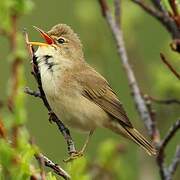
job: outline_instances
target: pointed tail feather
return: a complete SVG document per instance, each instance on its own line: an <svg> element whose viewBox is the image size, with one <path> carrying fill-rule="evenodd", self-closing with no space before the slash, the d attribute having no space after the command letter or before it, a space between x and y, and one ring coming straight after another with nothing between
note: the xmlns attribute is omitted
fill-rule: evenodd
<svg viewBox="0 0 180 180"><path fill-rule="evenodd" d="M123 126L127 133L130 138L131 139L137 144L141 147L150 155L156 155L157 152L155 148L141 135L135 128L131 128L126 126Z"/></svg>

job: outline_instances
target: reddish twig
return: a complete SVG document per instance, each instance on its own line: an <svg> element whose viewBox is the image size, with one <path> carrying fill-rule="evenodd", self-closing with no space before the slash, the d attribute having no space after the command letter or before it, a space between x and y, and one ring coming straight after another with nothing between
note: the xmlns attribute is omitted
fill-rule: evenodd
<svg viewBox="0 0 180 180"><path fill-rule="evenodd" d="M19 85L19 67L20 67L22 63L21 59L17 58L15 58L12 64L11 71L11 85L12 83L11 93L9 97L8 98L8 107L11 112L13 112L14 106L15 97L16 97ZM13 46L15 46L14 44Z"/></svg>
<svg viewBox="0 0 180 180"><path fill-rule="evenodd" d="M173 40L173 43L170 44L172 49L177 52L180 53L180 42L179 44L180 38L180 27L179 29L180 23L180 16L178 15L172 15L164 9L162 5L160 0L151 0L154 5L155 9L151 6L146 4L145 3L143 0L132 0L133 2L137 4L150 15L159 21L167 30L171 35ZM174 0L169 0L174 2L173 3L172 5L171 5L174 10L172 11L177 11L174 9L176 9L175 5Z"/></svg>
<svg viewBox="0 0 180 180"><path fill-rule="evenodd" d="M156 10L152 7L149 5L147 5L143 2L145 1L139 0L132 0L133 2L137 4L144 10L149 14L157 19L168 31L171 35L173 39L179 39L180 37L180 30L177 25L173 18L169 16L168 12L165 11L162 7L159 1L155 0L152 0L153 4L158 8Z"/></svg>
<svg viewBox="0 0 180 180"><path fill-rule="evenodd" d="M8 107L11 112L13 112L15 100L16 94L17 96L17 92L19 85L19 69L22 63L20 58L16 56L15 56L12 63L11 68L11 75L10 79L12 86L10 94L8 98ZM10 32L8 32L1 30L7 37L9 41L10 47L10 52L14 55L15 55L17 47L17 20L18 20L16 15L12 15L11 18L11 26L13 27Z"/></svg>
<svg viewBox="0 0 180 180"><path fill-rule="evenodd" d="M175 16L178 16L179 14L178 9L176 4L176 0L169 0L169 3L173 12Z"/></svg>
<svg viewBox="0 0 180 180"><path fill-rule="evenodd" d="M3 120L2 119L0 115L0 138L4 138L5 139L6 138L6 134L7 134L6 130L4 126Z"/></svg>
<svg viewBox="0 0 180 180"><path fill-rule="evenodd" d="M163 18L163 13L157 10L152 6L148 5L145 4L144 1L140 0L132 0L133 2L137 4L144 10L149 14L157 19L161 22Z"/></svg>
<svg viewBox="0 0 180 180"><path fill-rule="evenodd" d="M162 53L160 53L161 60L162 60L164 64L168 67L173 74L180 80L180 75L174 68L174 66L173 68L171 64L170 64Z"/></svg>

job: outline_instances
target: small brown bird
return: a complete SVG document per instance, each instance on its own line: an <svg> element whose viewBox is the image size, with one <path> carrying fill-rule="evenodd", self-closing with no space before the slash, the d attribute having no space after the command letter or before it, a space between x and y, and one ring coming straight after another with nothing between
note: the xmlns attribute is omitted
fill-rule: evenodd
<svg viewBox="0 0 180 180"><path fill-rule="evenodd" d="M40 29L36 28L45 40L47 43L34 42L30 42L31 45L38 45L39 47L35 54L37 56L37 60L40 71L43 88L48 101L52 109L58 117L62 120L65 125L78 129L82 131L89 132L89 135L85 144L80 152L72 155L71 159L77 156L82 155L89 139L96 127L104 127L109 129L116 133L124 135L146 150L147 153L151 155L155 155L156 151L154 147L134 128L127 115L120 101L104 77L97 72L89 65L85 61L83 53L81 41L77 35L70 27L64 24L57 24L47 33Z"/></svg>

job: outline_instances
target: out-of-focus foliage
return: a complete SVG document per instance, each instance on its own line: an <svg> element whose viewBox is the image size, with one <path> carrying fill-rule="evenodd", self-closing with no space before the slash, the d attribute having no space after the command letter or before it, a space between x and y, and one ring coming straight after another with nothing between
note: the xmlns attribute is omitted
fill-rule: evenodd
<svg viewBox="0 0 180 180"><path fill-rule="evenodd" d="M0 26L3 30L8 32L12 30L12 17L15 16L20 16L24 15L28 13L32 10L33 4L34 3L30 0L3 0L1 1L0 2Z"/></svg>
<svg viewBox="0 0 180 180"><path fill-rule="evenodd" d="M144 124L139 119L137 115L129 92L127 80L121 66L112 37L102 17L96 0L77 0L72 2L71 0L54 0L50 1L38 0L34 1L28 0L0 0L0 90L0 101L4 101L4 106L0 111L0 179L28 179L33 175L39 174L40 170L34 159L34 153L38 152L37 148L29 144L29 140L31 136L35 137L37 143L44 152L56 162L62 162L66 154L66 145L57 128L48 124L47 113L44 109L42 103L34 98L26 96L22 91L27 84L36 88L35 83L30 74L31 68L29 64L29 58L25 49L22 33L23 28L27 27L32 40L39 38L36 32L32 30L32 25L36 25L45 30L58 23L66 23L72 26L79 35L84 45L85 59L107 78L111 85L115 90L122 101L133 123L137 127L141 128ZM124 0L122 3L122 25L124 32L126 45L129 57L142 91L160 98L175 98L179 96L180 84L164 65L160 62L159 52L165 53L172 62L173 66L180 70L180 65L179 56L171 51L169 47L171 40L169 35L161 25L130 1ZM99 129L93 136L87 152L84 157L67 165L62 166L71 174L73 180L80 179L85 180L94 179L120 179L124 180L131 179L135 180L144 179L158 179L158 170L153 164L152 159L147 156L134 145L123 139L104 129ZM169 107L155 106L157 111L157 123L163 137L168 128L179 115L179 107L175 106ZM168 149L167 154L169 159L173 154L179 138L175 138ZM82 136L73 132L73 138L78 146L81 146L84 140ZM57 178L47 168L46 179L50 180L54 180ZM163 6L170 11L172 11L167 0L162 0ZM12 110L12 113L5 107L7 103L7 99L9 99ZM14 62L18 62L16 74L12 73L12 69L17 64ZM111 0L109 4L113 5L113 1ZM14 33L16 38L12 41ZM27 108L25 105L27 100Z"/></svg>
<svg viewBox="0 0 180 180"><path fill-rule="evenodd" d="M34 154L37 153L36 148L29 143L30 139L30 135L25 126L26 119L25 96L23 92L25 85L24 66L22 63L26 56L26 52L25 47L23 41L22 33L18 31L15 26L17 26L17 20L23 15L27 13L31 10L32 4L30 0L7 0L3 1L0 1L0 26L1 36L3 35L7 38L10 47L9 54L6 60L10 59L10 63L11 73L8 80L8 88L3 90L7 93L9 110L7 112L6 110L0 113L0 179L3 180L9 179L16 180L24 180L29 179L39 171L38 167L32 163L34 158ZM47 175L49 180L56 179L54 176Z"/></svg>

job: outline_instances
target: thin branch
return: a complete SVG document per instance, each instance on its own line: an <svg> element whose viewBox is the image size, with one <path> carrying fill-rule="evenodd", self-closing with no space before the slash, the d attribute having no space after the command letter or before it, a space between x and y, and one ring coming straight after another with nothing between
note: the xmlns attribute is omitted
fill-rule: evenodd
<svg viewBox="0 0 180 180"><path fill-rule="evenodd" d="M34 91L29 88L30 87L25 87L24 92L29 95L31 95L35 97L40 97L41 99L41 95L40 91Z"/></svg>
<svg viewBox="0 0 180 180"><path fill-rule="evenodd" d="M169 0L169 3L175 16L178 16L179 15L178 8L176 2L176 0Z"/></svg>
<svg viewBox="0 0 180 180"><path fill-rule="evenodd" d="M161 21L163 17L163 13L158 11L159 10L156 10L153 6L147 5L141 0L132 0L133 2L137 4L144 10L149 14L154 17L155 17L160 21Z"/></svg>
<svg viewBox="0 0 180 180"><path fill-rule="evenodd" d="M119 26L120 26L121 23L120 22L121 11L120 13L121 5L121 0L114 0L114 5L115 9L114 12L116 13L114 13L116 25Z"/></svg>
<svg viewBox="0 0 180 180"><path fill-rule="evenodd" d="M180 75L174 68L174 66L173 68L171 64L170 64L162 53L160 53L161 60L162 60L164 64L168 67L173 74L180 80Z"/></svg>
<svg viewBox="0 0 180 180"><path fill-rule="evenodd" d="M153 133L152 134L152 141L154 144L158 144L160 140L160 135L159 131L157 127L156 120L156 111L153 109L151 100L148 95L144 94L146 95L143 96L146 103L147 108L152 120L152 126L151 128Z"/></svg>
<svg viewBox="0 0 180 180"><path fill-rule="evenodd" d="M111 30L117 45L118 51L119 56L121 57L121 61L126 73L130 86L137 109L141 117L145 124L151 137L153 136L152 127L152 121L145 103L144 100L141 95L140 90L136 81L134 73L129 63L129 62L126 50L124 44L123 34L121 29L116 24L113 18L112 17L111 13L109 10L106 0L99 0L100 8L101 6L102 13L106 20Z"/></svg>
<svg viewBox="0 0 180 180"><path fill-rule="evenodd" d="M173 162L170 166L168 171L168 169L165 165L164 159L165 155L165 149L168 144L177 131L180 127L180 120L178 120L169 130L165 137L159 144L159 152L156 158L156 160L158 164L160 172L161 178L164 180L170 180L172 179L172 175L176 168L177 163L177 159L176 156L174 157Z"/></svg>
<svg viewBox="0 0 180 180"><path fill-rule="evenodd" d="M6 139L7 134L6 129L3 122L1 115L0 117L0 138L2 138Z"/></svg>
<svg viewBox="0 0 180 180"><path fill-rule="evenodd" d="M40 91L42 102L43 100L44 105L47 109L49 112L50 117L49 118L51 122L55 122L57 125L59 129L63 135L66 141L68 148L68 154L72 154L72 153L76 152L75 146L69 131L67 127L65 127L65 126L59 118L58 120L58 118L52 110L47 100L44 92L42 87L41 78L37 62L37 58L34 54L34 50L30 44L29 46L29 40L27 32L24 29L25 40L26 44L32 58L32 64L33 74L35 78L38 85L39 93Z"/></svg>
<svg viewBox="0 0 180 180"><path fill-rule="evenodd" d="M179 145L176 150L176 152L172 162L170 166L169 167L169 172L172 177L175 172L180 162L180 145Z"/></svg>
<svg viewBox="0 0 180 180"><path fill-rule="evenodd" d="M45 162L41 155L37 154L35 154L35 158L39 161L38 162L40 168L40 172L41 180L46 180L45 171L44 170Z"/></svg>
<svg viewBox="0 0 180 180"><path fill-rule="evenodd" d="M144 10L153 17L155 17L168 31L171 35L174 40L180 38L180 29L178 28L176 23L172 17L170 17L168 13L163 9L160 11L156 10L152 7L149 5L147 5L143 2L145 1L139 0L132 0L133 2L137 4ZM178 49L177 47L176 49Z"/></svg>
<svg viewBox="0 0 180 180"><path fill-rule="evenodd" d="M52 161L42 154L40 153L41 154L36 154L35 156L37 160L43 162L44 165L50 168L58 175L62 177L66 180L67 180L71 179L70 175L57 164L56 164Z"/></svg>
<svg viewBox="0 0 180 180"><path fill-rule="evenodd" d="M152 101L159 104L163 104L167 105L176 104L180 105L180 100L174 98L172 99L167 99L163 100L165 99L161 100L163 99L158 99L148 95L148 98Z"/></svg>
<svg viewBox="0 0 180 180"><path fill-rule="evenodd" d="M159 153L163 152L167 145L178 130L179 128L180 130L180 119L178 120L177 120L175 124L172 125L172 126L167 133L165 137L161 142L160 146Z"/></svg>
<svg viewBox="0 0 180 180"><path fill-rule="evenodd" d="M163 8L161 4L161 0L151 0L151 1L158 10L163 11Z"/></svg>

